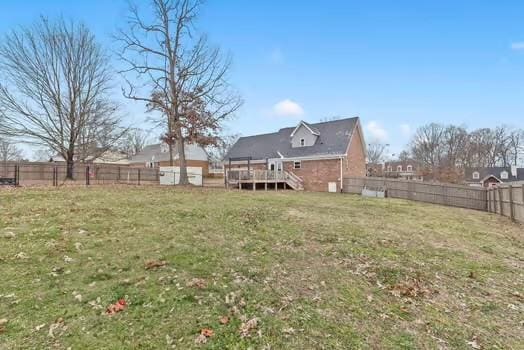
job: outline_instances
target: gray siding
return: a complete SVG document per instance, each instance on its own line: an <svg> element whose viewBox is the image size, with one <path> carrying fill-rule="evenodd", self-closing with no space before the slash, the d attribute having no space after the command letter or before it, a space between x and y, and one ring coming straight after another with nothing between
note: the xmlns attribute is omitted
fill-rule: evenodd
<svg viewBox="0 0 524 350"><path fill-rule="evenodd" d="M300 147L301 147L300 141L302 138L306 141L304 146L313 146L315 143L318 136L315 135L310 132L305 126L301 125L292 138L291 143L293 148Z"/></svg>

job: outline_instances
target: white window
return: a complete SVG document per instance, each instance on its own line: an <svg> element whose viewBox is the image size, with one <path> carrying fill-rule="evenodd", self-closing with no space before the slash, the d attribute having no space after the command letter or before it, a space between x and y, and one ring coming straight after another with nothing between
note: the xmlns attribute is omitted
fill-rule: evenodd
<svg viewBox="0 0 524 350"><path fill-rule="evenodd" d="M392 172L392 166L389 165L387 168L388 173L389 172Z"/></svg>
<svg viewBox="0 0 524 350"><path fill-rule="evenodd" d="M305 146L305 140L306 139L302 138L300 140L300 146L303 147Z"/></svg>
<svg viewBox="0 0 524 350"><path fill-rule="evenodd" d="M509 175L507 171L502 171L500 175L501 179L506 180L507 180Z"/></svg>
<svg viewBox="0 0 524 350"><path fill-rule="evenodd" d="M408 165L407 167L407 171L409 172L413 171L413 169L412 165Z"/></svg>
<svg viewBox="0 0 524 350"><path fill-rule="evenodd" d="M397 172L401 172L402 170L402 165L398 165L397 168Z"/></svg>
<svg viewBox="0 0 524 350"><path fill-rule="evenodd" d="M479 179L480 177L480 176L479 172L473 172L472 176L473 174L473 179Z"/></svg>
<svg viewBox="0 0 524 350"><path fill-rule="evenodd" d="M301 169L301 161L294 161L294 169Z"/></svg>

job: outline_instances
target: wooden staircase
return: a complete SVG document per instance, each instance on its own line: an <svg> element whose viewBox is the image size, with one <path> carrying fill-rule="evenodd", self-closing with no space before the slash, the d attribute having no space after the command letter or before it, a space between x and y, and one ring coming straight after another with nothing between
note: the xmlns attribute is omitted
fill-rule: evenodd
<svg viewBox="0 0 524 350"><path fill-rule="evenodd" d="M284 171L285 178L286 182L286 184L290 186L292 189L300 191L304 190L303 181L302 179L292 172Z"/></svg>

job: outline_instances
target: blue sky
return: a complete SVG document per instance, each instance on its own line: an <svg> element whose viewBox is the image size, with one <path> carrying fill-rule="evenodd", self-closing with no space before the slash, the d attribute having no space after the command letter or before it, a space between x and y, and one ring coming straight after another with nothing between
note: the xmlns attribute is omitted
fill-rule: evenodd
<svg viewBox="0 0 524 350"><path fill-rule="evenodd" d="M420 125L433 121L437 122L463 124L471 128L492 126L501 123L524 128L524 1L333 1L313 2L289 0L285 1L210 0L204 8L197 27L208 34L211 41L232 54L234 61L231 80L246 102L235 119L228 123L228 132L247 135L274 131L281 127L294 125L301 119L312 122L331 116L361 116L368 142L378 139L391 144L391 152L398 152L408 142L410 134ZM0 4L0 34L21 24L29 24L41 14L53 17L60 15L84 21L108 49L113 44L110 37L126 12L126 1L3 0ZM141 126L146 117L142 105L127 103L128 121Z"/></svg>

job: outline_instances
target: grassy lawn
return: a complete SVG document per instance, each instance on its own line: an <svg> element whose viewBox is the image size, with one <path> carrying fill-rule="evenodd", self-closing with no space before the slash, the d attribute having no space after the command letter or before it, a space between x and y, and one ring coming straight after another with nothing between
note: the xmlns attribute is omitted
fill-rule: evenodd
<svg viewBox="0 0 524 350"><path fill-rule="evenodd" d="M0 192L0 319L0 349L31 348L82 349L163 348L250 349L443 349L524 349L524 227L501 217L485 213L397 200L365 199L357 196L321 193L267 192L232 192L140 187L96 187L55 189L24 189ZM105 309L122 297L128 304L124 310L109 317ZM199 335L203 328L214 331L209 338Z"/></svg>

